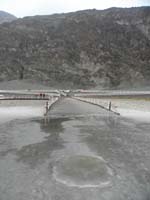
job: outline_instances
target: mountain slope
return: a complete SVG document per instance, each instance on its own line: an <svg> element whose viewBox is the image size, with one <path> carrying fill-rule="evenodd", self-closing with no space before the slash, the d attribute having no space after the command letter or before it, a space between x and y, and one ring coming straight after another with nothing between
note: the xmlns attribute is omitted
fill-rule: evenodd
<svg viewBox="0 0 150 200"><path fill-rule="evenodd" d="M50 85L54 85L58 83L65 86L72 87L115 87L150 85L150 7L143 7L139 8L113 8L101 11L93 10L80 11L73 13L45 16L26 17L0 26L0 68L1 72L0 76L0 80L21 79L34 79L45 82Z"/></svg>
<svg viewBox="0 0 150 200"><path fill-rule="evenodd" d="M15 16L9 13L2 11L0 11L0 24L1 24L5 22L10 22L18 18L15 17Z"/></svg>

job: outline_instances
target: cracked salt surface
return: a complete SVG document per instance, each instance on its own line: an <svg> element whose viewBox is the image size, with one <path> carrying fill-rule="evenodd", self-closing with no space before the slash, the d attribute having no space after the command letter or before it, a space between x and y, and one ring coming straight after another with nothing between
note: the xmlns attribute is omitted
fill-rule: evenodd
<svg viewBox="0 0 150 200"><path fill-rule="evenodd" d="M64 158L57 163L53 170L53 175L54 179L58 182L66 185L70 187L88 188L102 188L106 187L111 186L111 179L113 175L114 174L112 169L107 164L105 160L101 157L95 156L97 157L93 156L75 155L77 156L72 156L68 158Z"/></svg>

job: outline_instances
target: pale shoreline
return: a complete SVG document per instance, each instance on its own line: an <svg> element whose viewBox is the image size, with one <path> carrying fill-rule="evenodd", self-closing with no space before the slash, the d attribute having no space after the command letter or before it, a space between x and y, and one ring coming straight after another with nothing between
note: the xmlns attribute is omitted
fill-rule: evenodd
<svg viewBox="0 0 150 200"><path fill-rule="evenodd" d="M131 118L139 121L146 122L150 122L150 100L140 99L130 99L126 98L122 99L116 98L103 98L98 100L101 105L107 108L109 107L109 103L111 102L111 109L116 112L120 113L120 115L127 118Z"/></svg>
<svg viewBox="0 0 150 200"><path fill-rule="evenodd" d="M15 119L25 118L38 117L43 117L45 112L45 108L46 100L0 100L0 123L1 123ZM104 106L106 108L110 107L109 106L110 101L111 103L111 109L116 112L120 113L121 116L127 118L133 119L144 122L150 122L150 100L138 99L139 100L131 99L107 98L103 98L101 99L96 99L100 105Z"/></svg>
<svg viewBox="0 0 150 200"><path fill-rule="evenodd" d="M0 100L0 124L5 123L12 120L17 119L25 119L35 117L43 117L45 112L45 108L46 100L38 100L34 101L24 100Z"/></svg>

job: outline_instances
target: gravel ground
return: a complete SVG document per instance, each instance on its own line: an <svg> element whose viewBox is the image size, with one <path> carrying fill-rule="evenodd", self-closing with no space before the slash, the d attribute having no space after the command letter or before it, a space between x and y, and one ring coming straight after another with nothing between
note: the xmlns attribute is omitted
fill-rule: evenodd
<svg viewBox="0 0 150 200"><path fill-rule="evenodd" d="M50 87L43 85L35 81L29 80L11 80L13 81L8 81L0 82L0 90L17 90L32 89L37 89L35 90L42 89L51 89Z"/></svg>

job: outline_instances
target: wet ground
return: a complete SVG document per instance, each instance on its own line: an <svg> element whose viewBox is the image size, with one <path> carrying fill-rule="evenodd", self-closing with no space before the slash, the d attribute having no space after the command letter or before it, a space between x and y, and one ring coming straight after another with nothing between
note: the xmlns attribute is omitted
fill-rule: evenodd
<svg viewBox="0 0 150 200"><path fill-rule="evenodd" d="M13 120L0 125L0 200L93 200L150 200L150 124L123 118L100 108L99 107L67 98L56 104L49 113L49 117L47 119L36 117L28 119Z"/></svg>

